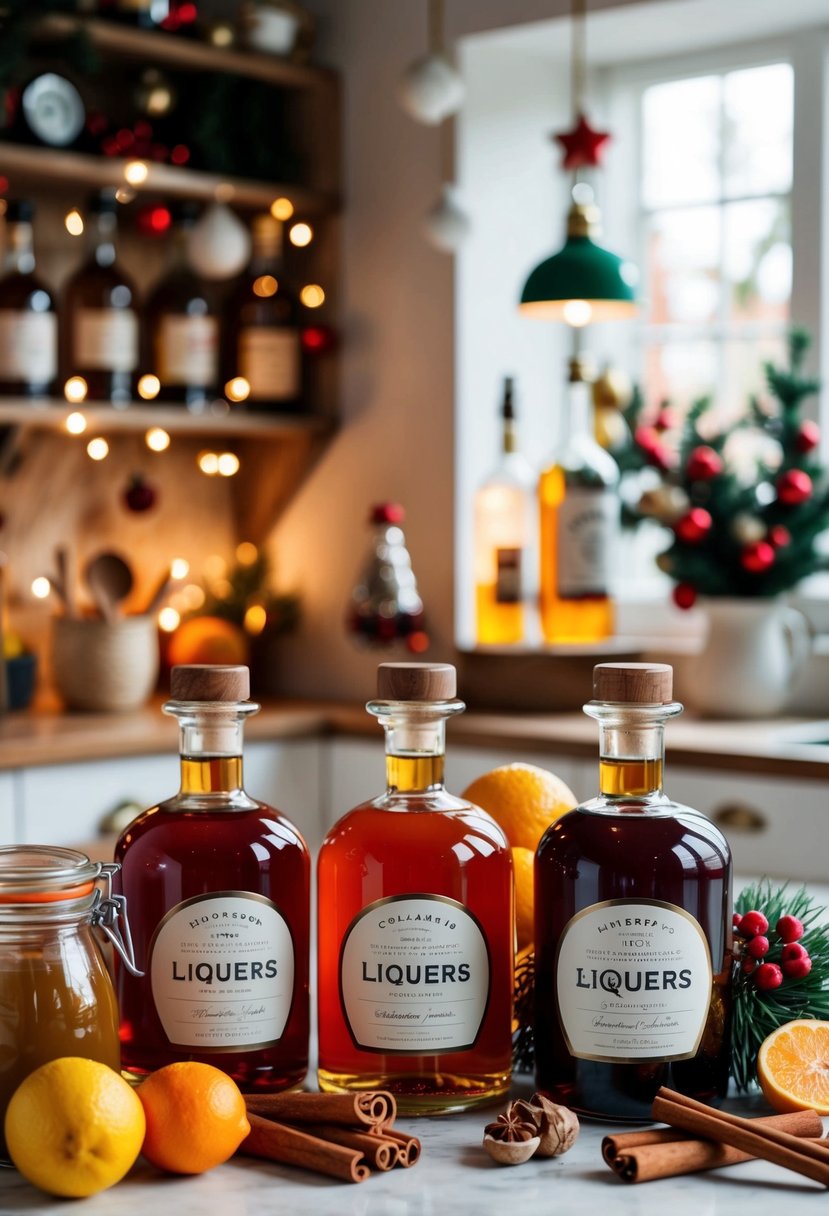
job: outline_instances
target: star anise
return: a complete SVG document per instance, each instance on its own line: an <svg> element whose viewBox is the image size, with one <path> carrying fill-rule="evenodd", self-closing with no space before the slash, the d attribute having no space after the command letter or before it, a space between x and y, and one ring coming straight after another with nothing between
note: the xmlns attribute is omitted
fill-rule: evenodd
<svg viewBox="0 0 829 1216"><path fill-rule="evenodd" d="M535 1123L523 1116L523 1112L514 1110L516 1103L512 1103L505 1112L499 1115L496 1121L489 1124L485 1127L485 1135L504 1143L515 1143L528 1141L538 1136L538 1129Z"/></svg>

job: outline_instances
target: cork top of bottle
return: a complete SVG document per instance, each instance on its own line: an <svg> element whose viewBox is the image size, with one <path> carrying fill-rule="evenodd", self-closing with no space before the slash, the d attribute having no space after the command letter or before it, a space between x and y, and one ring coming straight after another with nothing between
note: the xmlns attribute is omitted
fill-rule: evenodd
<svg viewBox="0 0 829 1216"><path fill-rule="evenodd" d="M377 693L379 699L401 701L437 701L452 700L456 695L456 671L453 665L437 663L401 662L380 664L378 668Z"/></svg>
<svg viewBox="0 0 829 1216"><path fill-rule="evenodd" d="M241 665L193 665L175 665L171 672L171 696L173 700L195 702L235 702L248 700L250 696L250 680L248 667Z"/></svg>
<svg viewBox="0 0 829 1216"><path fill-rule="evenodd" d="M669 664L651 663L608 663L595 665L593 673L593 694L596 701L645 705L666 704L672 702L672 668Z"/></svg>

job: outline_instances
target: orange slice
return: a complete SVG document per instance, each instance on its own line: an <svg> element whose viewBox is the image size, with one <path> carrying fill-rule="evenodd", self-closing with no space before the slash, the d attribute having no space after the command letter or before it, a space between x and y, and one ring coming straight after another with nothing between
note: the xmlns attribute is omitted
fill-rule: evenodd
<svg viewBox="0 0 829 1216"><path fill-rule="evenodd" d="M764 1095L769 1103L776 1111L783 1112L812 1109L823 1115L829 1115L829 1022L812 1019L800 1019L783 1024L768 1036L760 1047L757 1063L757 1075Z"/></svg>

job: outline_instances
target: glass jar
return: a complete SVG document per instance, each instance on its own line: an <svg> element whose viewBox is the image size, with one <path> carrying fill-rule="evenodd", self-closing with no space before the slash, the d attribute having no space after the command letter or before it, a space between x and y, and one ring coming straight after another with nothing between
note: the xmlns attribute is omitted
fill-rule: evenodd
<svg viewBox="0 0 829 1216"><path fill-rule="evenodd" d="M66 848L34 845L0 846L0 1131L9 1099L23 1079L46 1061L65 1056L84 1056L120 1070L117 999L105 960L92 931L96 925L132 969L134 965L123 897L111 895L111 881L118 865L92 861L83 853ZM106 894L97 884L101 878L106 883ZM5 1144L0 1141L0 1153L7 1158Z"/></svg>

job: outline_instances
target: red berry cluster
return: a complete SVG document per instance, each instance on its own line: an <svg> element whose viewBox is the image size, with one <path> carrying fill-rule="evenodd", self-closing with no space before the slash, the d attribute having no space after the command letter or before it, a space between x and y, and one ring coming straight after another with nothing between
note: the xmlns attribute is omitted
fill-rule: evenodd
<svg viewBox="0 0 829 1216"><path fill-rule="evenodd" d="M799 940L804 935L804 927L801 921L792 915L784 915L778 919L774 931L781 944L780 963L764 961L772 946L768 936L769 926L768 918L759 911L751 909L742 915L734 913L734 930L743 939L741 969L746 975L751 975L758 989L766 991L779 988L786 978L797 980L809 975L812 965L811 957Z"/></svg>

